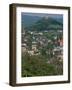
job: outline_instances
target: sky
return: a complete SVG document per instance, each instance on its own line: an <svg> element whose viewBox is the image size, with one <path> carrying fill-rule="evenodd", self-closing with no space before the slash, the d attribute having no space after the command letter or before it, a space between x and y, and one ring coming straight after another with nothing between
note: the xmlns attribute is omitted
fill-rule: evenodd
<svg viewBox="0 0 72 90"><path fill-rule="evenodd" d="M22 12L22 15L26 15L29 16L27 15L32 16L45 17L52 17L59 18L63 18L63 15L61 14L50 14L38 13L28 13Z"/></svg>

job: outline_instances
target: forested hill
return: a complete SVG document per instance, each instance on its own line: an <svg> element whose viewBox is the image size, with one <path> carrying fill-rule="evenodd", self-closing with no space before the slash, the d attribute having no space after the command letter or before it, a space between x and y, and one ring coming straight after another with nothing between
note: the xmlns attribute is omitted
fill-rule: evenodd
<svg viewBox="0 0 72 90"><path fill-rule="evenodd" d="M50 30L62 30L63 28L63 23L62 22L58 22L60 21L50 17L46 18L48 17L44 17L42 18L33 24L29 26L25 27L25 30L29 30L32 31L36 30L37 31Z"/></svg>

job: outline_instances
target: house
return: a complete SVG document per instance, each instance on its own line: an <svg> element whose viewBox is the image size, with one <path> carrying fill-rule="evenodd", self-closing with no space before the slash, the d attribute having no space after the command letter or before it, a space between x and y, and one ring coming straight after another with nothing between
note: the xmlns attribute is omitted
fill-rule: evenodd
<svg viewBox="0 0 72 90"><path fill-rule="evenodd" d="M28 53L30 56L35 55L39 55L41 53L37 51L30 50L29 52L28 50Z"/></svg>
<svg viewBox="0 0 72 90"><path fill-rule="evenodd" d="M57 58L61 63L63 60L63 55L58 55Z"/></svg>
<svg viewBox="0 0 72 90"><path fill-rule="evenodd" d="M40 35L43 35L43 33L41 32L37 33Z"/></svg>
<svg viewBox="0 0 72 90"><path fill-rule="evenodd" d="M59 33L62 33L64 31L62 30L58 30Z"/></svg>
<svg viewBox="0 0 72 90"><path fill-rule="evenodd" d="M45 33L49 32L47 31L49 30L44 30Z"/></svg>
<svg viewBox="0 0 72 90"><path fill-rule="evenodd" d="M54 36L54 39L57 40L57 36Z"/></svg>
<svg viewBox="0 0 72 90"><path fill-rule="evenodd" d="M26 43L24 43L23 42L22 47L26 47Z"/></svg>
<svg viewBox="0 0 72 90"><path fill-rule="evenodd" d="M25 31L24 32L23 30L22 35L25 35Z"/></svg>
<svg viewBox="0 0 72 90"><path fill-rule="evenodd" d="M26 52L27 48L27 46L24 42L24 44L22 44L21 48L22 52Z"/></svg>
<svg viewBox="0 0 72 90"><path fill-rule="evenodd" d="M37 45L32 45L32 50L35 51L37 50Z"/></svg>
<svg viewBox="0 0 72 90"><path fill-rule="evenodd" d="M30 32L30 34L33 34L33 32Z"/></svg>
<svg viewBox="0 0 72 90"><path fill-rule="evenodd" d="M48 43L52 42L49 38Z"/></svg>
<svg viewBox="0 0 72 90"><path fill-rule="evenodd" d="M34 51L32 50L30 51L28 51L28 54L31 55L29 56L34 55Z"/></svg>
<svg viewBox="0 0 72 90"><path fill-rule="evenodd" d="M27 42L27 39L24 39L25 42Z"/></svg>
<svg viewBox="0 0 72 90"><path fill-rule="evenodd" d="M32 43L32 50L36 51L37 49L37 43L38 42L34 41Z"/></svg>
<svg viewBox="0 0 72 90"><path fill-rule="evenodd" d="M21 50L23 53L26 52L27 48L25 47L21 47Z"/></svg>
<svg viewBox="0 0 72 90"><path fill-rule="evenodd" d="M63 53L63 47L57 46L59 47L55 47L53 50L53 55L62 55Z"/></svg>
<svg viewBox="0 0 72 90"><path fill-rule="evenodd" d="M58 42L59 46L63 46L63 39L59 39Z"/></svg>

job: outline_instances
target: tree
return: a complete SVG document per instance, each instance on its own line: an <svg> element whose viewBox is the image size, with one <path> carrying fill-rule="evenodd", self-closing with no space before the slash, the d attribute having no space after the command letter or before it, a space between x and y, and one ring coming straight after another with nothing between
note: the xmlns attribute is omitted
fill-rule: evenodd
<svg viewBox="0 0 72 90"><path fill-rule="evenodd" d="M44 56L43 55L41 56L30 56L27 54L25 54L22 59L22 77L26 77L30 76L28 77L35 76L42 76L51 75L55 75L56 74L55 67L53 64L48 64L47 61L46 61Z"/></svg>
<svg viewBox="0 0 72 90"><path fill-rule="evenodd" d="M40 52L42 55L46 55L46 49L44 48L43 47L40 51Z"/></svg>

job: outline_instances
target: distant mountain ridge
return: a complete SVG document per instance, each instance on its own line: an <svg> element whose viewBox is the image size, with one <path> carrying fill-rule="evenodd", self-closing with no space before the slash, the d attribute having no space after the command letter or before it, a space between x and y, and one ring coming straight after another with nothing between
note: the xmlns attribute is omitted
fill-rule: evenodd
<svg viewBox="0 0 72 90"><path fill-rule="evenodd" d="M62 23L63 21L63 17L60 15L54 15L50 14L43 16L42 15L44 14L38 14L40 15L34 14L29 13L31 14L25 14L23 13L21 17L21 19L22 25L27 26L29 26L33 24L39 20L40 19L44 17L48 17L56 19L57 21Z"/></svg>
<svg viewBox="0 0 72 90"><path fill-rule="evenodd" d="M35 31L34 30L40 31L47 30L60 30L58 29L62 30L63 28L63 18L61 17L56 16L58 17L55 16L51 16L51 18L49 14L49 16L41 17L43 16L39 17L41 16L35 16L31 15L33 16L29 15L22 15L22 20L21 18L22 22L22 29L27 30L33 31L31 30Z"/></svg>
<svg viewBox="0 0 72 90"><path fill-rule="evenodd" d="M57 20L54 18L49 17L47 18L48 17L45 17L41 18L34 23L29 26L27 26L26 25L25 30L35 31L34 30L38 31L49 30L62 30L63 28L63 22L58 19Z"/></svg>

